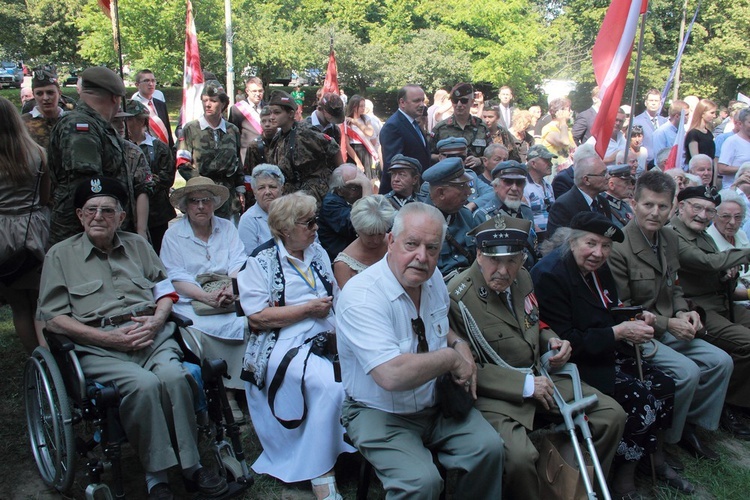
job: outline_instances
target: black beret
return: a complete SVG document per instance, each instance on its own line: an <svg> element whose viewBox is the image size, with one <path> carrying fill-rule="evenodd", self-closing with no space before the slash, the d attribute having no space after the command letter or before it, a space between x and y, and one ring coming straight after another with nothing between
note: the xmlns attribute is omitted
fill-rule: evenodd
<svg viewBox="0 0 750 500"><path fill-rule="evenodd" d="M623 242L624 238L623 232L609 219L597 212L587 211L583 211L576 214L571 221L570 228L598 234L606 237L616 242Z"/></svg>
<svg viewBox="0 0 750 500"><path fill-rule="evenodd" d="M82 208L87 200L95 197L108 196L115 198L119 201L122 207L126 206L128 199L127 193L125 188L121 182L115 179L107 177L95 177L80 182L75 191L74 196L74 204L75 208Z"/></svg>
<svg viewBox="0 0 750 500"><path fill-rule="evenodd" d="M707 186L697 186L695 187L689 187L682 190L677 197L679 201L695 198L701 199L712 202L717 206L721 203L721 197L715 187Z"/></svg>

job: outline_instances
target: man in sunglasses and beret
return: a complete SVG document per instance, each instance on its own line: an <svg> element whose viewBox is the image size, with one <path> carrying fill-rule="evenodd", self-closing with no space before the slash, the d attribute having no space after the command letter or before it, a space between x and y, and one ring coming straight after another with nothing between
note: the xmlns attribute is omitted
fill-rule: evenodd
<svg viewBox="0 0 750 500"><path fill-rule="evenodd" d="M750 440L750 429L736 416L736 410L750 411L750 312L743 307L732 303L731 292L736 286L738 266L750 263L750 249L736 248L720 251L712 239L705 231L716 214L716 208L721 202L721 197L715 188L708 186L684 188L677 196L679 214L672 217L671 224L679 238L679 283L686 297L705 310L705 330L701 331L699 337L727 352L734 360L734 369L730 380L721 421L723 426L738 438Z"/></svg>
<svg viewBox="0 0 750 500"><path fill-rule="evenodd" d="M606 199L609 204L613 223L621 229L633 218L633 210L630 205L630 200L632 199L635 182L635 178L631 173L630 165L624 164L606 167L609 174L607 190L601 195Z"/></svg>
<svg viewBox="0 0 750 500"><path fill-rule="evenodd" d="M438 142L449 137L462 137L466 140L468 148L467 157L465 161L466 168L475 169L481 168L483 154L486 147L493 142L489 129L481 118L471 115L470 111L473 103L474 95L474 87L469 83L459 83L452 88L450 98L453 105L453 115L435 125L431 133L430 146L433 161L439 161Z"/></svg>
<svg viewBox="0 0 750 500"><path fill-rule="evenodd" d="M476 397L476 367L467 343L450 330L448 320L449 296L437 267L446 227L444 215L434 207L416 201L405 205L398 213L388 237L388 252L384 258L350 280L339 296L337 307L337 335L343 382L347 397L342 408L342 422L353 443L378 474L388 498L433 499L440 497L444 482L433 460L433 454L446 469L459 469L453 497L459 499L499 499L502 495L503 441L475 408L468 408L464 416L447 416L441 408L436 395L437 378L445 374L444 382L459 394L464 390L469 401Z"/></svg>

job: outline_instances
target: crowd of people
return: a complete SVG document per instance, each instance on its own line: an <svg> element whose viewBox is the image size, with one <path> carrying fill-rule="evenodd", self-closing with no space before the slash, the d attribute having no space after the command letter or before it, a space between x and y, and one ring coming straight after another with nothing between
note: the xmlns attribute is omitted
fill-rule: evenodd
<svg viewBox="0 0 750 500"><path fill-rule="evenodd" d="M108 68L94 67L81 72L77 106L63 103L54 71L41 67L32 78L33 107L21 116L11 102L0 97L0 219L2 270L0 297L11 306L17 333L28 352L45 343L41 328L72 338L87 376L119 384L124 428L144 467L149 498L172 499L166 470L179 464L188 483L207 497L224 494L227 481L199 461L192 390L169 317L171 310L190 318L203 355L227 360L229 400L235 420L246 420L245 407L264 450L252 468L286 482L310 481L317 499L340 500L333 467L343 454L359 451L373 466L389 498L437 498L445 485L434 461L457 471L455 498L539 498L538 451L527 434L562 417L552 394L573 395L572 384L553 373L568 361L578 364L585 394L599 397L586 414L613 498L639 499L634 478L642 467L682 493L693 493L673 446L710 461L721 458L708 444L719 425L738 439L750 440L750 312L750 242L745 231L750 200L750 108L736 101L721 109L709 99L674 100L663 117L660 92L646 91L643 112L633 117L621 107L603 159L596 152L591 130L600 102L595 88L590 108L574 115L568 98L552 99L543 117L539 106L518 110L506 85L490 100L467 82L436 91L431 107L421 87L407 84L397 94L398 110L383 123L363 96L321 92L304 120L300 92L267 91L259 77L247 79L242 99L232 106L222 84L209 74L202 91L203 117L177 128L175 136L152 70L137 73L137 92L126 100L123 80ZM686 122L685 158L665 167L682 118ZM551 379L540 373L541 356L550 350ZM455 391L471 402L458 412ZM26 267L7 271L23 252ZM187 183L173 189L177 172Z"/></svg>

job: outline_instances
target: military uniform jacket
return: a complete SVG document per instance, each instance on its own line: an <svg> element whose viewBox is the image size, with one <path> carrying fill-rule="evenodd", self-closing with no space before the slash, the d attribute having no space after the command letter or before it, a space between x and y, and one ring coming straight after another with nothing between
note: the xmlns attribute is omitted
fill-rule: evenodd
<svg viewBox="0 0 750 500"><path fill-rule="evenodd" d="M212 130L211 127L202 130L198 119L185 124L177 150L185 150L190 152L192 156L191 162L182 164L178 169L181 176L187 180L197 176L208 177L216 183L227 187L230 192L230 200L216 210L216 215L226 218L232 213L239 213L239 203L234 195L236 188L241 186L244 193L244 177L240 162L240 131L235 125L225 121L226 134L220 129Z"/></svg>
<svg viewBox="0 0 750 500"><path fill-rule="evenodd" d="M606 192L601 195L608 201L611 213L611 219L613 223L621 229L627 225L629 221L633 219L634 213L630 205L624 200L619 199Z"/></svg>
<svg viewBox="0 0 750 500"><path fill-rule="evenodd" d="M455 122L455 118L452 116L436 124L432 130L430 144L430 150L432 154L438 154L437 147L437 143L441 140L450 137L462 137L466 139L468 146L468 151L469 155L477 157L482 157L487 146L492 143L492 138L489 130L483 120L475 116L471 115L466 125L463 129Z"/></svg>
<svg viewBox="0 0 750 500"><path fill-rule="evenodd" d="M443 276L447 276L451 272L455 270L462 270L469 267L476 256L475 238L466 235L477 225L474 221L471 213L467 208L463 207L457 213L447 216L448 228L441 249L438 263L438 267ZM434 205L430 197L428 195L424 202L431 205ZM454 244L449 242L452 237ZM463 251L459 250L459 246Z"/></svg>
<svg viewBox="0 0 750 500"><path fill-rule="evenodd" d="M678 282L678 271L680 270L678 237L672 229L662 228L658 233L659 243L658 254L655 254L635 221L624 228L625 240L621 243L614 243L608 262L611 271L616 283L620 299L627 306L639 305L656 315L655 334L660 337L667 330L668 322L677 312L689 310L682 289Z"/></svg>
<svg viewBox="0 0 750 500"><path fill-rule="evenodd" d="M100 114L82 101L74 111L67 113L61 117L51 132L48 153L54 202L50 228L50 245L58 242L81 231L81 227L73 206L73 195L79 182L97 175L115 178L122 182L124 186L131 186L132 182L126 166L123 140L106 120ZM133 190L129 194L133 200Z"/></svg>
<svg viewBox="0 0 750 500"><path fill-rule="evenodd" d="M478 265L475 263L468 269L452 279L448 285L451 304L449 318L451 328L464 339L468 339L468 332L459 307L459 300L466 306L484 337L495 352L509 365L519 368L532 368L537 375L541 352L546 350L550 339L557 337L550 329L540 329L539 316L531 278L523 267L510 287L515 318L504 303L505 299L487 287ZM478 363L477 388L478 399L475 405L480 411L487 411L507 415L532 431L536 404L534 399L523 399L523 391L526 374L509 368L490 363Z"/></svg>
<svg viewBox="0 0 750 500"><path fill-rule="evenodd" d="M140 194L145 194L150 198L153 192L154 181L147 158L139 146L128 140L124 140L123 145L128 175L126 187L128 188L130 210L126 210L127 216L122 228L129 231L135 231L136 211L136 200Z"/></svg>
<svg viewBox="0 0 750 500"><path fill-rule="evenodd" d="M727 288L726 284L720 281L723 271L748 262L750 258L750 249L743 249L735 248L720 252L711 237L704 231L697 233L686 226L678 216L674 216L671 220L671 227L677 234L679 238L679 260L680 266L679 283L683 290L685 297L690 298L705 309L719 312L726 311L728 307L725 292Z"/></svg>
<svg viewBox="0 0 750 500"><path fill-rule="evenodd" d="M150 198L149 209L149 228L165 224L175 217L174 209L169 200L169 194L175 179L175 165L173 155L167 144L153 137L152 145L144 143L139 145L149 164L153 178L153 193Z"/></svg>
<svg viewBox="0 0 750 500"><path fill-rule="evenodd" d="M34 117L34 112L28 113L24 113L21 117L33 139L46 150L49 144L50 135L53 128L63 114L62 110L60 110L60 114L54 118L47 118L40 114Z"/></svg>
<svg viewBox="0 0 750 500"><path fill-rule="evenodd" d="M335 169L339 153L339 145L330 137L303 123L297 122L287 134L278 131L272 140L267 152L266 157L269 163L278 165L285 177L284 194L288 194L300 190L304 190L315 197L320 205L328 190L328 183L331 173Z"/></svg>

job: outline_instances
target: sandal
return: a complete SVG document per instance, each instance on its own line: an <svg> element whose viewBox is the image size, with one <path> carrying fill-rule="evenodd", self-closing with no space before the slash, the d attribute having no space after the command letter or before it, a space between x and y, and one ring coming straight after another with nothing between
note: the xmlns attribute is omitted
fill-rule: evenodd
<svg viewBox="0 0 750 500"><path fill-rule="evenodd" d="M331 475L332 476L321 477L315 478L311 480L312 486L319 486L328 485L328 495L322 500L343 500L343 497L337 492L336 487L336 481L335 476Z"/></svg>

